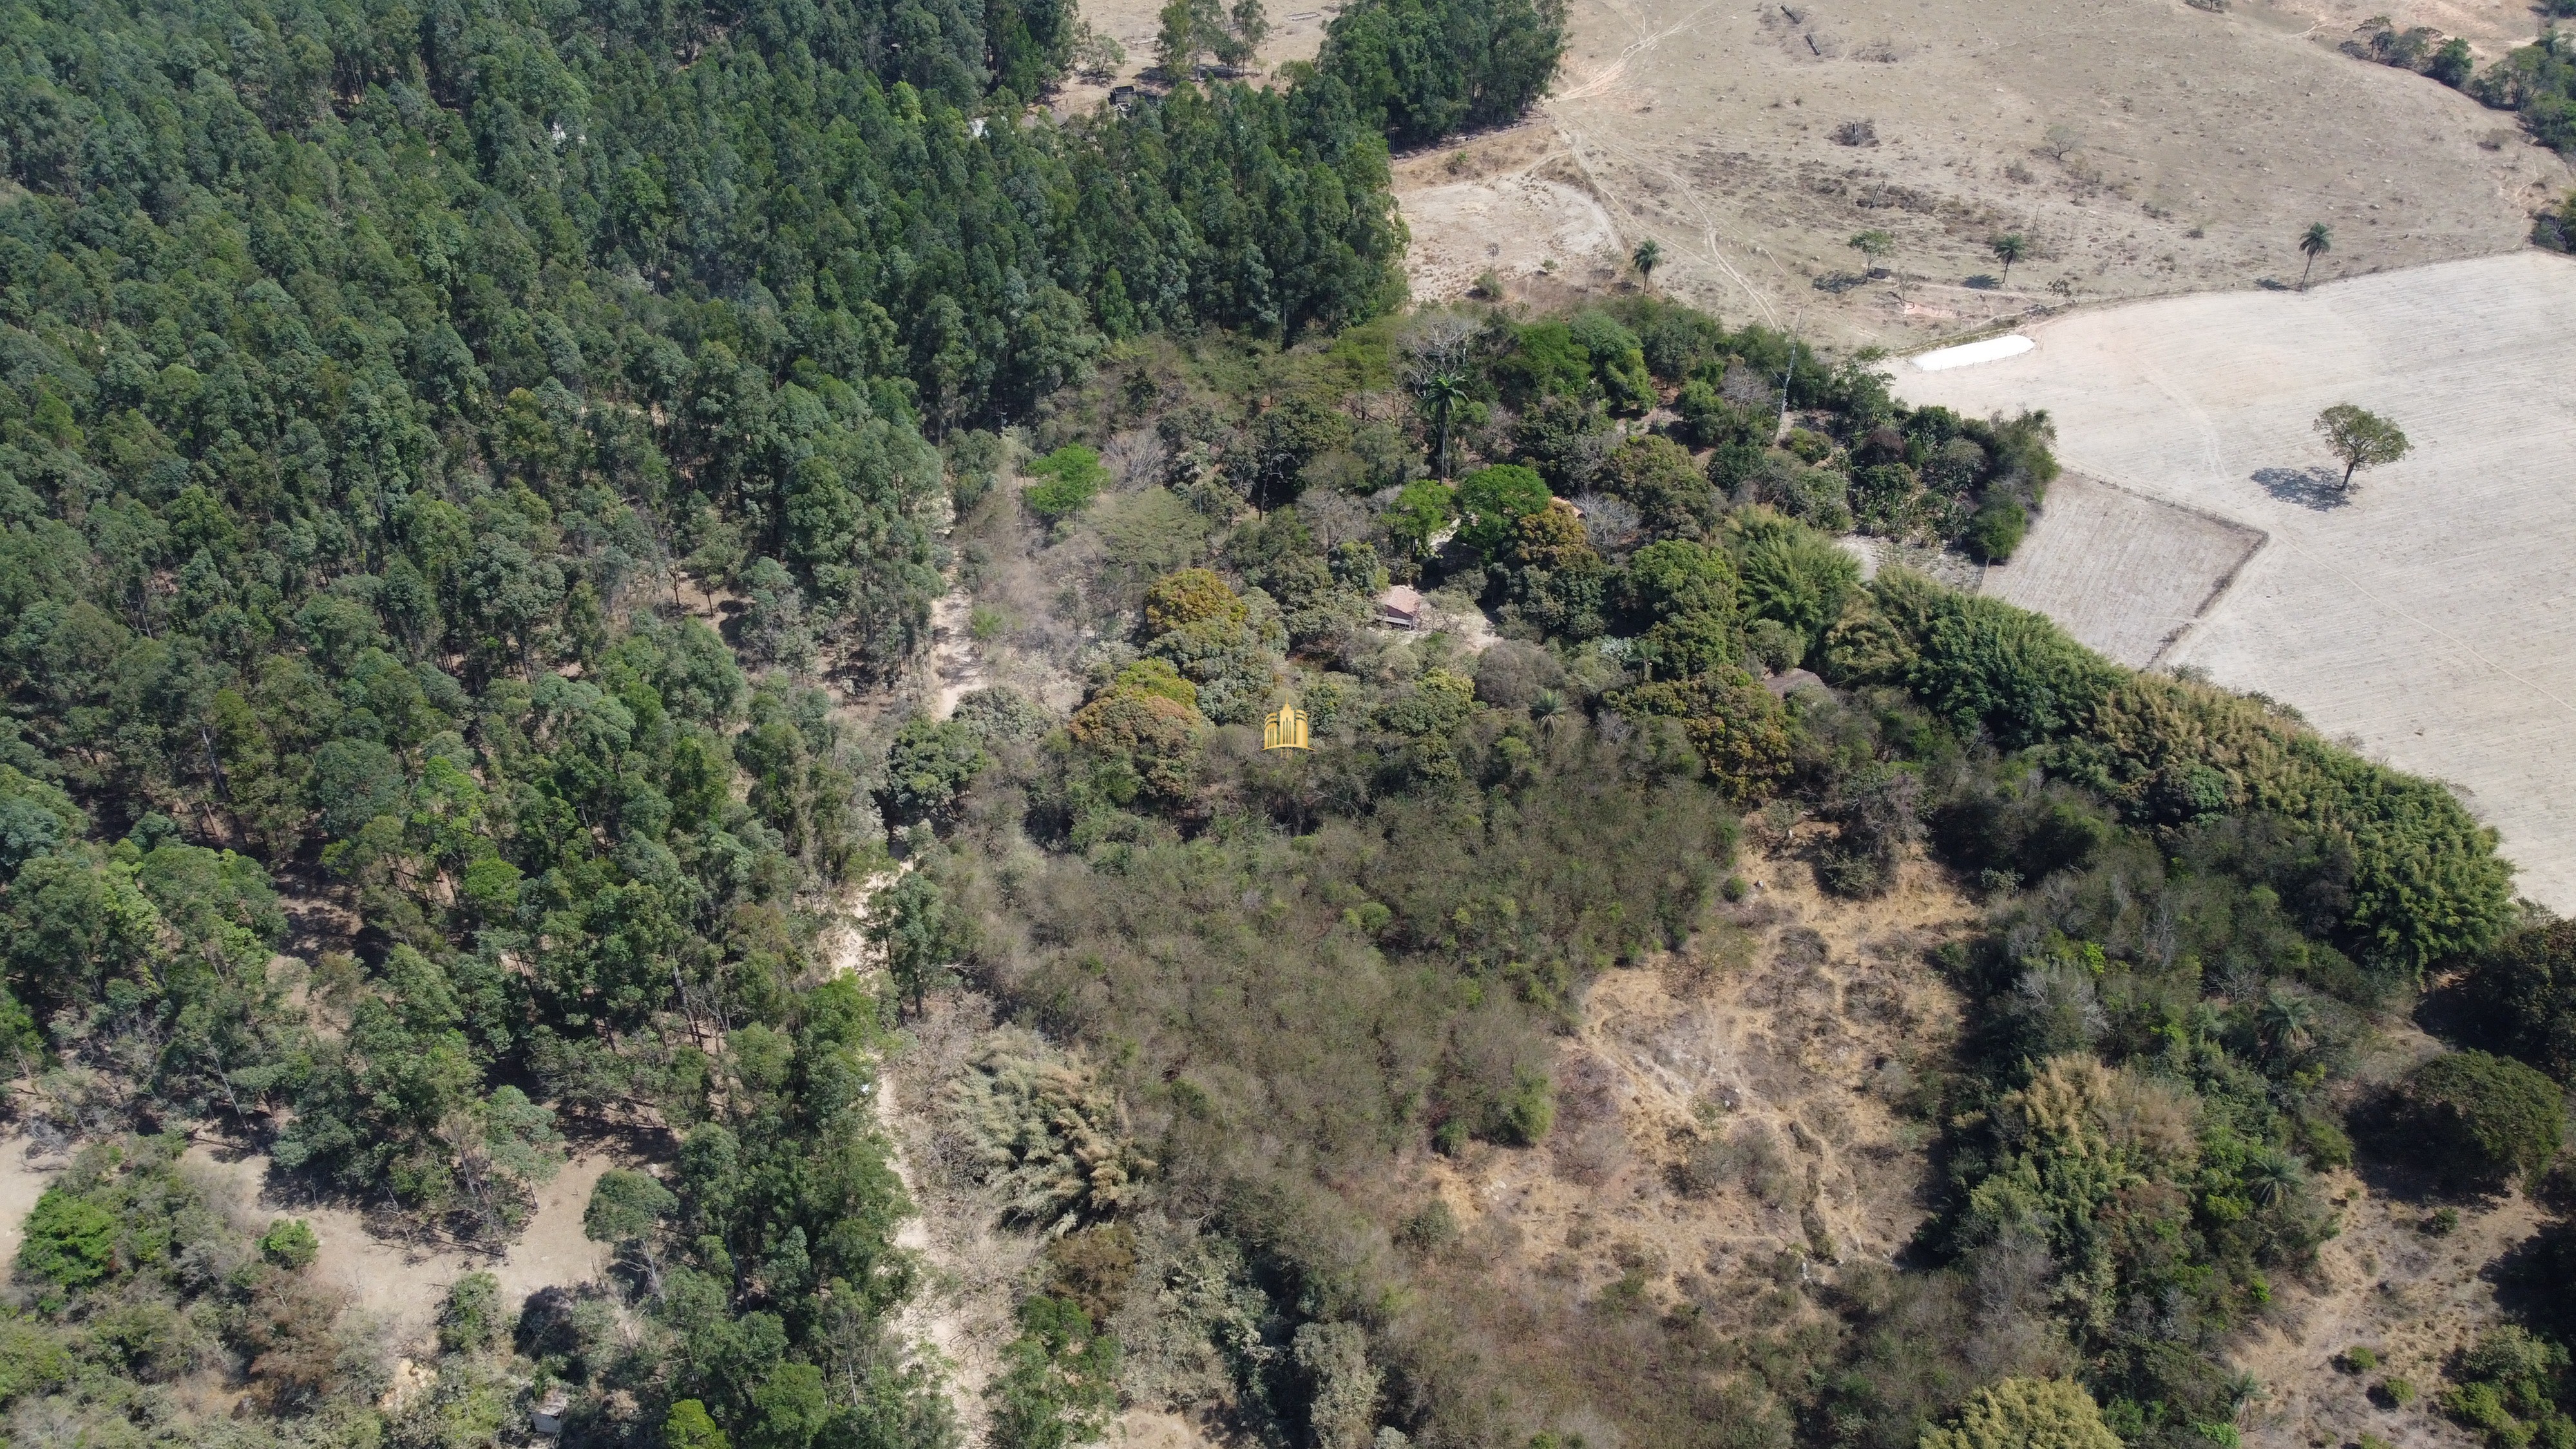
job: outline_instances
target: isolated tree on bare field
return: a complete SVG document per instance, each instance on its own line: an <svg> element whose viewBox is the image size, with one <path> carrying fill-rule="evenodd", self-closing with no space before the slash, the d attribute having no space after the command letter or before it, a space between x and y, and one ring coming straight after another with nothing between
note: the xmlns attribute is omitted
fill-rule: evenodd
<svg viewBox="0 0 2576 1449"><path fill-rule="evenodd" d="M2028 254L2029 246L2027 239L2018 234L2005 234L1992 239L1989 244L1991 251L2003 266L2002 281L2008 284L2011 267Z"/></svg>
<svg viewBox="0 0 2576 1449"><path fill-rule="evenodd" d="M2348 491L2356 470L2396 462L2411 452L2411 443L2396 424L2351 404L2339 404L2323 409L2312 426L2325 439L2330 452L2347 466L2341 486Z"/></svg>
<svg viewBox="0 0 2576 1449"><path fill-rule="evenodd" d="M1416 319L1399 344L1406 360L1405 384L1422 406L1431 413L1436 435L1435 474L1445 480L1450 474L1449 439L1454 408L1467 398L1474 327L1467 319L1448 313L1427 313Z"/></svg>
<svg viewBox="0 0 2576 1449"><path fill-rule="evenodd" d="M2305 258L2299 290L2304 291L2314 262L2317 257L2330 251L2332 246L2331 229L2326 223L2312 223L2296 245Z"/></svg>
<svg viewBox="0 0 2576 1449"><path fill-rule="evenodd" d="M2048 127L2036 150L2053 161L2062 163L2082 145L2082 133L2070 125L2059 124Z"/></svg>
<svg viewBox="0 0 2576 1449"><path fill-rule="evenodd" d="M1874 271L1879 262L1893 253L1896 244L1892 234L1884 230L1873 229L1859 232L1853 235L1846 244L1864 257L1864 270Z"/></svg>
<svg viewBox="0 0 2576 1449"><path fill-rule="evenodd" d="M1639 242L1632 253L1631 260L1639 275L1642 283L1651 284L1651 276L1662 260L1663 254L1659 242L1650 237Z"/></svg>

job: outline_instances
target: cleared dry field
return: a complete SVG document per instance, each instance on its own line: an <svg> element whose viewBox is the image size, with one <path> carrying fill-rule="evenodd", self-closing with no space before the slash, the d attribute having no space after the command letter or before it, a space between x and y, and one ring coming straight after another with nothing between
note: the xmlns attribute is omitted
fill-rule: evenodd
<svg viewBox="0 0 2576 1449"><path fill-rule="evenodd" d="M1897 364L1899 394L1977 414L2036 406L2052 413L2069 469L2269 534L2226 593L2163 657L2164 664L2201 666L2222 684L2272 694L2392 765L2450 781L2502 836L2523 893L2561 911L2576 910L2576 791L2566 771L2576 749L2576 454L2576 262L2523 252L2343 281L2308 292L2202 295L2073 314L2031 328L2036 350L2011 359L1931 375ZM2339 496L2310 422L2323 407L2351 401L2394 418L2415 442L2414 455ZM2102 577L2153 628L2170 595L2107 570ZM2031 539L2035 559L2060 556L2059 531L2087 528L2081 506L2044 517Z"/></svg>
<svg viewBox="0 0 2576 1449"><path fill-rule="evenodd" d="M1532 122L1399 165L1421 296L1456 296L1474 277L1455 260L1486 252L1507 283L1522 277L1542 296L1561 280L1600 285L1596 251L1560 253L1552 278L1510 253L1549 231L1585 234L1582 199L1533 224L1516 205L1491 209L1492 225L1454 191L1481 180L1506 189L1528 175L1570 181L1604 207L1621 236L1614 257L1651 234L1668 257L1655 285L1737 320L1766 320L1830 342L1883 344L1897 350L2066 299L2180 294L2297 276L2296 238L2313 221L2336 230L2323 277L2506 251L2528 234L2530 211L2569 186L2568 168L2510 131L2510 119L2432 81L2337 53L2358 14L2392 12L2376 0L2254 0L2217 15L2171 0L1790 0L1571 0L1569 49L1555 95ZM2515 0L2419 0L2394 16L2462 32L2489 55L2532 31L2532 14ZM1894 235L1893 276L1865 282L1846 240L1871 228ZM1970 282L2001 270L1986 245L1999 232L2021 232L2035 249L2002 286Z"/></svg>
<svg viewBox="0 0 2576 1449"><path fill-rule="evenodd" d="M2265 539L2260 531L2070 473L2051 486L2043 522L2009 563L1984 569L1980 591L2050 615L2086 644L2134 668L2152 666L2222 594Z"/></svg>
<svg viewBox="0 0 2576 1449"><path fill-rule="evenodd" d="M1074 76L1051 98L1059 116L1089 111L1106 98L1114 85L1133 84L1155 64L1154 46L1163 0L1082 0L1079 11L1096 32L1119 45L1126 55L1111 75L1096 77ZM1326 26L1340 7L1340 0L1311 0L1293 7L1273 5L1267 8L1268 29L1251 70L1265 74L1290 61L1312 61L1320 51Z"/></svg>

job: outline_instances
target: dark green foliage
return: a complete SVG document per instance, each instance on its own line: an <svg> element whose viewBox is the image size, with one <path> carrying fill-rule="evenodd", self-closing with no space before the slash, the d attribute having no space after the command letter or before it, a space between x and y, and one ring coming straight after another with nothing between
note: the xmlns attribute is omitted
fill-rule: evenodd
<svg viewBox="0 0 2576 1449"><path fill-rule="evenodd" d="M2550 920L2523 924L2473 964L2461 982L2462 1018L2469 1031L2493 1046L2543 1070L2563 1084L2576 1081L2576 922Z"/></svg>
<svg viewBox="0 0 2576 1449"><path fill-rule="evenodd" d="M1842 615L1845 604L1859 586L1858 562L1820 534L1763 511L1754 509L1731 517L1728 545L1742 579L1745 611L1754 617L1771 619L1791 630L1813 648Z"/></svg>
<svg viewBox="0 0 2576 1449"><path fill-rule="evenodd" d="M998 1449L1067 1449L1097 1440L1117 1406L1118 1345L1114 1339L1096 1330L1088 1314L1074 1302L1040 1295L1029 1299L1020 1308L1021 1335L1005 1348L1003 1372L987 1392L993 1406L992 1440Z"/></svg>
<svg viewBox="0 0 2576 1449"><path fill-rule="evenodd" d="M498 1280L491 1273L478 1272L462 1275L451 1284L438 1313L439 1346L446 1352L464 1354L485 1352L499 1345L508 1337L510 1328L501 1300Z"/></svg>
<svg viewBox="0 0 2576 1449"><path fill-rule="evenodd" d="M27 1222L15 1270L32 1303L0 1329L0 1405L19 1410L34 1395L57 1394L47 1411L73 1423L123 1422L123 1406L152 1400L156 1387L207 1369L247 1388L249 1407L259 1413L295 1416L318 1432L364 1409L373 1392L339 1372L341 1359L358 1341L341 1330L342 1299L278 1258L310 1259L311 1235L303 1232L297 1252L280 1253L281 1232L256 1240L237 1229L179 1160L187 1141L177 1136L109 1139L88 1146L46 1190ZM147 1442L187 1443L176 1435Z"/></svg>
<svg viewBox="0 0 2576 1449"><path fill-rule="evenodd" d="M2021 504L2007 498L1994 498L1980 506L1961 540L1971 556L1982 562L1995 563L2008 561L2026 535L2029 524L2028 514Z"/></svg>
<svg viewBox="0 0 2576 1449"><path fill-rule="evenodd" d="M1642 630L1674 617L1703 616L1732 619L1739 607L1740 584L1734 559L1727 553L1685 540L1668 540L1647 546L1632 557L1621 581L1622 608L1631 626Z"/></svg>
<svg viewBox="0 0 2576 1449"><path fill-rule="evenodd" d="M313 1262L319 1251L319 1239L308 1224L300 1219L278 1219L260 1239L257 1245L262 1256L277 1267L299 1271Z"/></svg>
<svg viewBox="0 0 2576 1449"><path fill-rule="evenodd" d="M117 1216L85 1198L55 1187L47 1189L26 1221L16 1266L20 1271L65 1289L86 1288L106 1278L116 1267L116 1240L120 1226Z"/></svg>
<svg viewBox="0 0 2576 1449"><path fill-rule="evenodd" d="M1563 43L1564 9L1554 0L1364 0L1344 8L1330 24L1318 68L1348 85L1357 108L1401 147L1421 146L1461 130L1508 123L1544 94L1553 77Z"/></svg>
<svg viewBox="0 0 2576 1449"><path fill-rule="evenodd" d="M1688 453L1668 438L1647 436L1621 446L1605 460L1597 485L1602 491L1635 506L1647 534L1660 537L1706 538L1713 533L1720 501Z"/></svg>
<svg viewBox="0 0 2576 1449"><path fill-rule="evenodd" d="M1079 445L1067 445L1030 464L1024 471L1046 480L1023 491L1021 500L1040 518L1052 522L1077 514L1087 507L1108 479L1095 451Z"/></svg>
<svg viewBox="0 0 2576 1449"><path fill-rule="evenodd" d="M888 976L899 997L917 1011L930 991L946 982L951 969L966 952L965 924L953 914L940 887L919 870L905 872L876 899L869 937L885 952Z"/></svg>
<svg viewBox="0 0 2576 1449"><path fill-rule="evenodd" d="M1987 728L2004 748L2022 748L2081 729L2118 677L2112 666L2075 642L2042 616L1985 598L1948 592L1908 594L1904 583L1892 581L1876 592L1881 604L1913 637L1915 652L1905 682L1926 706L1964 728Z"/></svg>
<svg viewBox="0 0 2576 1449"><path fill-rule="evenodd" d="M1569 496L1582 492L1598 475L1610 444L1609 419L1599 404L1565 392L1550 392L1531 401L1514 425L1511 445L1520 462L1537 470L1553 491Z"/></svg>
<svg viewBox="0 0 2576 1449"><path fill-rule="evenodd" d="M2082 649L2043 619L1892 572L1864 588L1851 555L1798 519L1720 498L1706 479L1724 470L1754 493L1810 472L1867 484L1890 529L1955 537L1978 510L2031 512L2054 469L2043 417L1981 423L1899 406L1865 376L1661 304L1621 303L1598 317L1495 321L1466 337L1462 486L1389 496L1370 523L1429 584L1477 582L1504 633L1471 667L1440 637L1300 628L1297 654L1252 637L1264 595L1300 611L1336 570L1319 536L1358 525L1340 497L1234 523L1211 568L1173 574L1144 592L1143 663L1105 668L1061 744L1007 763L1023 790L979 786L930 874L979 931L958 963L1025 1025L1084 1053L1157 1140L1142 1204L1192 1202L1206 1233L1257 1262L1264 1341L1296 1374L1229 1367L1245 1416L1321 1429L1326 1333L1355 1305L1377 1305L1351 1370L1417 1440L1513 1442L1556 1404L1581 1403L1637 1442L1787 1444L1800 1423L1840 1441L1906 1449L1992 1378L2080 1379L2124 1443L2172 1449L2225 1441L2244 1401L2226 1347L2335 1229L2314 1174L2352 1159L2339 1090L2372 1020L2426 965L2494 938L2507 895L2492 843L2443 791L2361 762L2264 705L2174 677L2133 675ZM1989 919L1938 957L1970 1002L1960 1053L1886 1065L1892 1097L1940 1133L1938 1208L1898 1293L1841 1264L1843 1324L1762 1332L1713 1326L1751 1275L1656 1302L1651 1267L1630 1267L1590 1297L1494 1311L1477 1243L1404 1231L1420 1207L1362 1187L1422 1145L1462 1163L1536 1144L1568 1175L1601 1170L1604 1092L1575 1053L1543 1045L1589 977L1624 959L1691 974L1728 958L1732 926L1700 914L1724 876L1723 810L1756 805L1830 891L1866 897L1919 870L1918 837L1987 900ZM1372 344L1353 339L1161 382L1174 437L1191 416L1253 419L1263 398L1332 396L1314 378ZM1248 728L1199 729L1200 659L1225 654L1313 711L1313 755L1263 755ZM1605 423L1630 346L1656 389L1698 387L1690 405L1751 455L1697 465L1684 430L1612 447ZM1800 1188L1789 1147L1755 1132L1709 1129L1683 1158L1678 1191L1750 1191L1785 1211ZM1749 401L1776 366L1795 404L1831 419L1773 451ZM1796 1253L1759 1270L1783 1295L1760 1309L1796 1321ZM1156 421L1151 399L1099 412L1104 434ZM1754 665L1813 664L1833 685L1756 677ZM1189 424L1230 470L1244 434ZM1463 547L1423 557L1456 505ZM1806 1214L1806 1252L1835 1251L1820 1215ZM1598 603L1567 608L1570 579L1598 581ZM1476 407L1511 407L1512 428L1476 425Z"/></svg>
<svg viewBox="0 0 2576 1449"><path fill-rule="evenodd" d="M2536 43L2513 49L2464 87L2486 105L2517 112L2533 140L2564 155L2576 150L2576 53L2571 53L2568 34L2551 25Z"/></svg>
<svg viewBox="0 0 2576 1449"><path fill-rule="evenodd" d="M1502 556L1514 543L1520 521L1547 507L1551 496L1545 483L1536 472L1522 466L1505 464L1480 469L1461 479L1456 491L1456 505L1461 518L1457 541L1490 562Z"/></svg>
<svg viewBox="0 0 2576 1449"><path fill-rule="evenodd" d="M882 680L924 642L944 500L968 510L1004 460L996 436L1124 339L1221 327L1278 345L1384 311L1402 292L1380 117L1438 89L1301 69L1278 87L1181 85L1154 107L1019 124L1070 59L1077 12L1053 1L530 11L444 4L291 10L186 0L150 12L73 0L0 9L0 927L0 1057L85 1093L81 1129L197 1120L268 1150L281 1181L489 1241L515 1230L574 1132L650 1120L687 1142L675 1171L605 1177L586 1226L618 1247L617 1285L544 1298L523 1344L595 1425L611 1393L704 1442L940 1446L956 1439L934 1385L880 1335L910 1278L889 1237L903 1202L874 1137L869 1074L881 1004L816 967L826 894L883 857L860 742L810 675ZM241 1414L299 1442L470 1442L514 1415L487 1278L458 1287L434 1400L386 1430L295 1224L250 1243L214 1221L157 1144L122 1167L84 1158L38 1209L21 1279L69 1328L0 1335L0 1396L61 1390L66 1436L204 1438L186 1412L135 1387L201 1371L250 1390ZM1414 450L1400 428L1291 391L1222 459L1237 413L1189 434L1215 468L1184 506L1224 517L1224 483L1253 477L1272 504L1319 476L1405 482ZM897 821L946 825L988 752L1037 752L1026 709L901 731L878 802ZM1408 11L1409 34L1477 62L1458 116L1500 120L1543 88L1558 42L1548 16ZM1140 639L1221 720L1259 712L1283 630L1267 608ZM929 876L890 889L885 945L914 1004L973 940ZM1367 540L1338 535L1319 573L1295 547L1264 565L1305 638L1379 583ZM1205 718L1150 690L1180 727L1127 732L1154 788L1185 786ZM293 991L281 890L346 936ZM1037 506L1069 520L1103 479L1079 446L1050 456ZM1592 327L1633 404L1637 371L1615 325Z"/></svg>
<svg viewBox="0 0 2576 1449"><path fill-rule="evenodd" d="M657 1180L645 1172L613 1168L600 1176L583 1213L584 1236L594 1241L612 1244L646 1240L678 1206L678 1200Z"/></svg>
<svg viewBox="0 0 2576 1449"><path fill-rule="evenodd" d="M989 760L972 729L955 721L934 721L924 714L909 718L894 738L885 767L886 782L879 795L889 820L908 822L943 815Z"/></svg>
<svg viewBox="0 0 2576 1449"><path fill-rule="evenodd" d="M2496 1185L2518 1179L2536 1183L2556 1157L2563 1142L2566 1108L2560 1087L2548 1077L2521 1062L2478 1051L2460 1051L2436 1057L2410 1074L2403 1087L2398 1108L2408 1139L2455 1180L2471 1187Z"/></svg>
<svg viewBox="0 0 2576 1449"><path fill-rule="evenodd" d="M2453 1382L2438 1396L2443 1412L2460 1425L2484 1432L2494 1449L2518 1449L2537 1444L2543 1449L2561 1449L2576 1441L2576 1424L2565 1410L2576 1386L2568 1384L2569 1354L2563 1346L2514 1324L2488 1330L2473 1345L2456 1355L2448 1370Z"/></svg>
<svg viewBox="0 0 2576 1449"><path fill-rule="evenodd" d="M2509 924L2509 868L2495 856L2491 837L2444 788L2363 760L2251 701L2198 685L2124 672L2077 644L2041 617L1991 600L1960 595L1895 570L1870 585L1867 607L1837 624L1822 665L1831 676L1850 684L1904 684L1929 708L1964 728L1982 728L2008 749L2045 745L2051 768L2116 802L2127 819L2178 826L2239 811L2278 817L2253 826L2265 840L2253 862L2231 858L2221 869L2250 869L2276 894L2294 897L2305 929L2330 936L2370 967L2408 972L2491 945ZM2374 990L2355 982L2336 989L2364 998Z"/></svg>

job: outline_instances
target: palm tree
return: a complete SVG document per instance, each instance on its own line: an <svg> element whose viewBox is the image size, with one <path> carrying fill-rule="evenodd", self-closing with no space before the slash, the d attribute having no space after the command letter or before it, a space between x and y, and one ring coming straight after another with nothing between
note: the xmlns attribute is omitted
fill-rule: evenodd
<svg viewBox="0 0 2576 1449"><path fill-rule="evenodd" d="M1417 318L1399 344L1408 361L1403 380L1420 404L1434 416L1437 438L1435 457L1437 476L1446 481L1450 471L1449 438L1454 407L1468 399L1475 329L1467 319L1454 313L1427 313Z"/></svg>
<svg viewBox="0 0 2576 1449"><path fill-rule="evenodd" d="M2298 242L2298 249L2305 257L2299 291L2304 291L2315 260L2318 256L2330 251L2332 244L2330 226L2320 222L2311 225Z"/></svg>
<svg viewBox="0 0 2576 1449"><path fill-rule="evenodd" d="M1417 373L1412 381L1414 390L1435 413L1437 438L1435 457L1436 476L1446 482L1450 473L1449 442L1452 413L1456 405L1467 400L1467 378L1463 369L1455 366L1434 366Z"/></svg>
<svg viewBox="0 0 2576 1449"><path fill-rule="evenodd" d="M2295 1058L2305 1053L2314 1042L2317 1013L2313 1001L2301 994L2276 988L2268 992L2255 1014L2258 1034L2269 1050L2284 1057Z"/></svg>
<svg viewBox="0 0 2576 1449"><path fill-rule="evenodd" d="M2008 284L2011 266L2026 256L2029 250L2027 239L2018 234L2007 234L1993 238L1989 245L1992 252L2003 265L2003 282Z"/></svg>
<svg viewBox="0 0 2576 1449"><path fill-rule="evenodd" d="M2244 1170L2244 1178L2256 1203L2265 1206L2272 1206L2293 1195L2304 1180L2304 1173L2296 1157L2279 1149L2266 1146L2257 1149L2250 1155Z"/></svg>
<svg viewBox="0 0 2576 1449"><path fill-rule="evenodd" d="M1650 285L1652 272L1659 266L1663 254L1659 243L1651 236L1640 242L1633 251L1631 259L1643 282Z"/></svg>

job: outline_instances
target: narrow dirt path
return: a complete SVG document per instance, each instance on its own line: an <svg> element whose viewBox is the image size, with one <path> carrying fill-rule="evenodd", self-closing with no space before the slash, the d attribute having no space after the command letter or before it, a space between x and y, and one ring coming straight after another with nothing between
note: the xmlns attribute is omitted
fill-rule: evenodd
<svg viewBox="0 0 2576 1449"><path fill-rule="evenodd" d="M984 1387L990 1381L1007 1328L1007 1284L1003 1285L1001 1334L997 1335L989 1288L990 1258L960 1237L977 1226L964 1215L943 1212L941 1182L925 1169L933 1146L929 1121L913 1098L921 1079L910 1060L922 1054L919 1030L908 1044L880 1055L876 1092L878 1122L888 1144L889 1161L915 1210L897 1229L896 1246L918 1256L925 1270L921 1286L896 1317L895 1334L938 1362L967 1444L981 1443L985 1434ZM973 596L952 579L951 588L932 604L930 646L919 670L869 696L850 697L841 708L852 715L922 706L937 720L952 715L961 696L987 683L987 667L972 630ZM866 937L872 899L910 866L901 864L845 886L838 904L844 923L825 945L832 975L875 976L882 964Z"/></svg>
<svg viewBox="0 0 2576 1449"><path fill-rule="evenodd" d="M932 642L927 669L927 702L934 719L945 719L953 713L961 696L988 683L986 662L972 632L973 600L962 588L953 588L933 604L931 615Z"/></svg>

